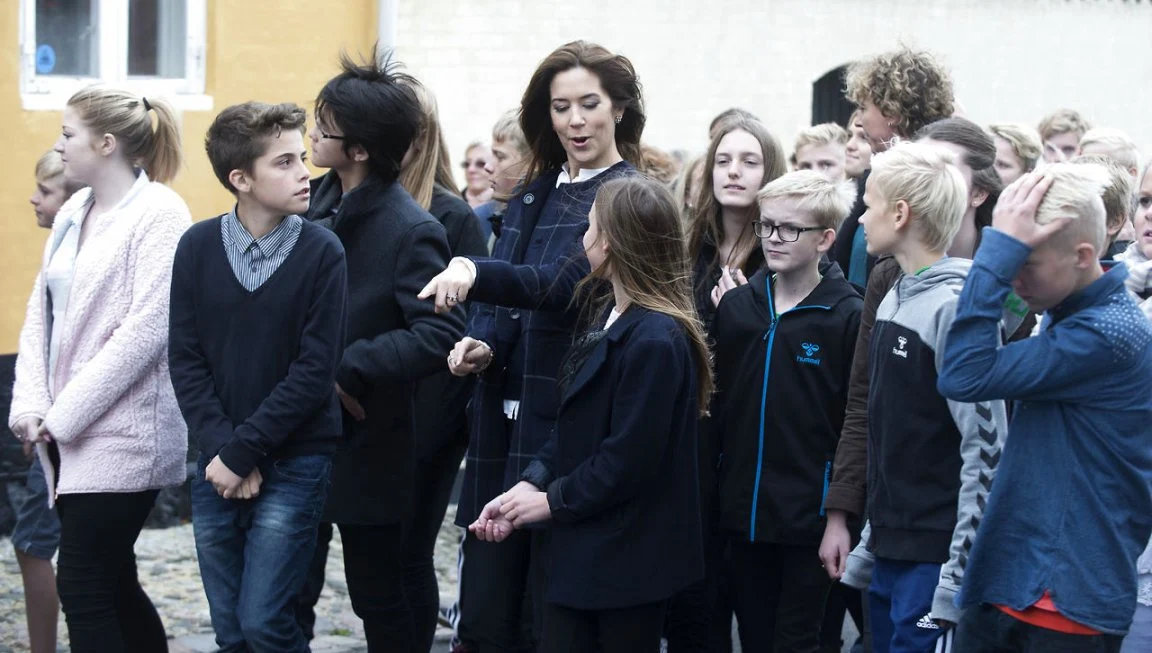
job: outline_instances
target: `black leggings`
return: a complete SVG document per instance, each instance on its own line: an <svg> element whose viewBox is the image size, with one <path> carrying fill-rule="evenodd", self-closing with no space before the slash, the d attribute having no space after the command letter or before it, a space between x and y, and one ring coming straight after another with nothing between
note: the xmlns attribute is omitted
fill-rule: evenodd
<svg viewBox="0 0 1152 653"><path fill-rule="evenodd" d="M452 489L466 446L462 444L450 444L416 464L413 512L411 523L406 530L402 555L404 563L403 582L414 625L411 653L427 653L432 646L438 619L440 597L434 562L434 554L438 536L448 505Z"/></svg>
<svg viewBox="0 0 1152 653"><path fill-rule="evenodd" d="M77 653L167 653L167 640L163 625L152 603L138 582L134 545L159 492L153 490L133 493L102 493L61 495L57 502L61 533L57 573L58 592L67 624L72 652Z"/></svg>
<svg viewBox="0 0 1152 653"><path fill-rule="evenodd" d="M348 592L353 612L362 620L368 653L407 651L411 649L413 622L402 582L403 568L400 554L404 529L401 523L380 525L339 524ZM319 526L316 552L310 565L307 578L296 605L297 620L308 639L314 637L315 607L324 585L325 577L324 569L334 524L322 522Z"/></svg>
<svg viewBox="0 0 1152 653"><path fill-rule="evenodd" d="M543 638L537 653L586 653L596 651L603 653L659 653L660 641L665 619L666 608L665 601L632 607L602 610L580 610L547 603L543 607Z"/></svg>

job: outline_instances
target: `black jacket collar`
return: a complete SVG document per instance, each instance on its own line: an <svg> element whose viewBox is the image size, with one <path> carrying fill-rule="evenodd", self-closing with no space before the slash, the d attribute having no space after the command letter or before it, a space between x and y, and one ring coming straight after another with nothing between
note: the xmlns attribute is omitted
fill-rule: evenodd
<svg viewBox="0 0 1152 653"><path fill-rule="evenodd" d="M838 264L825 258L820 265L821 282L797 306L797 308L807 306L824 306L833 308L843 300L861 296L847 280ZM758 305L767 307L768 297L766 280L771 273L765 265L749 281Z"/></svg>

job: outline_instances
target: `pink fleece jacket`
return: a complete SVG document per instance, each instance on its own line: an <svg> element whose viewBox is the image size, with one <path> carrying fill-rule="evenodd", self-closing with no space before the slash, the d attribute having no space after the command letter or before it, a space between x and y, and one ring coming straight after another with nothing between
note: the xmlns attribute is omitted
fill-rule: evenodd
<svg viewBox="0 0 1152 653"><path fill-rule="evenodd" d="M184 481L188 434L171 386L166 354L171 271L177 242L191 222L188 207L174 191L141 175L125 198L111 211L94 217L76 259L74 277L63 323L52 327L65 329L58 349L54 387L49 387L47 369L49 337L46 331L47 299L43 273L56 232L49 238L41 271L35 282L20 337L9 426L30 415L42 419L58 444L60 453L58 493L132 492L178 485ZM92 191L85 189L75 194L59 212L60 217L86 210ZM57 226L70 221L56 219Z"/></svg>

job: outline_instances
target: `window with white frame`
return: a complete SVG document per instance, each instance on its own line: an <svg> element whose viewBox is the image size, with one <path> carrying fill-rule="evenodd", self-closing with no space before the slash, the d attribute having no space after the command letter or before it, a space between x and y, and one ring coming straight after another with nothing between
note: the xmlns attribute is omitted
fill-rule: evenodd
<svg viewBox="0 0 1152 653"><path fill-rule="evenodd" d="M25 109L61 110L70 95L86 85L98 82L170 99L179 108L187 110L210 110L213 102L204 92L206 0L21 0L21 97Z"/></svg>

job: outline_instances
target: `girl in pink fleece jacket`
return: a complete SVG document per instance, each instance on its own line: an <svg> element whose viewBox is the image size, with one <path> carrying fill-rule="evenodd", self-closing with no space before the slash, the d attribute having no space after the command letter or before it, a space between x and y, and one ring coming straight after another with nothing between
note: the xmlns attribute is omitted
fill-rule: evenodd
<svg viewBox="0 0 1152 653"><path fill-rule="evenodd" d="M21 439L45 444L57 473L54 479L61 534L58 564L58 588L73 651L167 651L166 635L158 614L137 581L133 546L160 488L184 481L187 434L170 382L166 352L171 268L178 239L190 224L189 210L179 196L161 183L173 178L181 159L176 117L166 103L94 86L72 96L64 112L62 134L55 147L64 160L66 179L89 186L72 197L58 213L30 299L20 341L9 427Z"/></svg>

